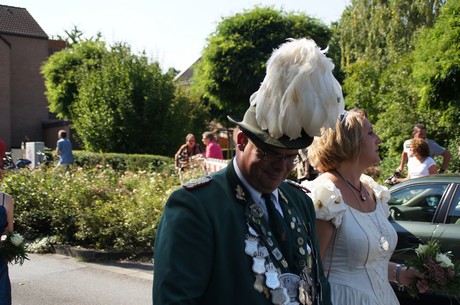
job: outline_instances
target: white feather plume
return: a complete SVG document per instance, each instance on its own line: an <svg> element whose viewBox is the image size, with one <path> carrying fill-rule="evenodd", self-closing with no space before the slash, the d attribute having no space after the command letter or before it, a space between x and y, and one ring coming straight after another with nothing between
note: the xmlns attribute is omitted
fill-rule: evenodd
<svg viewBox="0 0 460 305"><path fill-rule="evenodd" d="M336 120L344 108L344 102L341 87L337 80L333 76L332 72L334 65L330 59L325 56L325 51L321 51L313 40L305 39L291 39L274 51L267 63L267 70L266 75L258 91L253 94L250 99L251 105L256 106L256 119L259 126L262 130L267 130L272 137L277 138L285 135L292 139L300 138L302 129L310 136L319 136L322 128L335 127Z"/></svg>

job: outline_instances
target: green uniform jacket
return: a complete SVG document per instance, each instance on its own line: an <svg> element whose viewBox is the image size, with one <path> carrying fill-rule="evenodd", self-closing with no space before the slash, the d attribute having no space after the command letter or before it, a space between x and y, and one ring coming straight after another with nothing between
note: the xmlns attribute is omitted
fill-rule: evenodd
<svg viewBox="0 0 460 305"><path fill-rule="evenodd" d="M246 203L253 202L248 193L242 201L241 193L236 192L237 184L244 188L237 176L231 161L226 168L212 175L212 180L188 189L182 188L175 191L168 200L157 232L154 247L153 305L177 304L244 305L272 304L270 298L254 289L255 278L252 269L253 260L245 251L245 241L248 229L245 213ZM283 181L279 188L305 222L311 224L313 232L316 232L314 208L310 198L300 189ZM319 276L322 289L322 305L330 305L330 288L319 261L319 270L314 270ZM312 241L319 258L319 249L316 233Z"/></svg>

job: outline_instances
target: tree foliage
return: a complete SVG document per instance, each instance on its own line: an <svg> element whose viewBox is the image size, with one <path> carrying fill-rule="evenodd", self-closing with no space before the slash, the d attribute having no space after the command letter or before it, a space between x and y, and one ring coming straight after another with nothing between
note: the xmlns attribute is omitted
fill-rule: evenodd
<svg viewBox="0 0 460 305"><path fill-rule="evenodd" d="M440 138L452 138L457 135L460 125L460 1L456 0L452 0L447 2L433 28L422 30L415 43L415 49L413 53L414 63L414 74L420 98L420 102L418 106L418 111L423 114L423 120L434 124L438 127L435 131Z"/></svg>
<svg viewBox="0 0 460 305"><path fill-rule="evenodd" d="M391 1L379 0L370 2L366 0L352 0L351 5L346 8L340 20L341 51L342 57L341 66L345 69L346 76L343 88L347 98L347 104L360 106L367 109L371 114L372 119L376 118L376 114L380 112L378 100L381 86L385 86L382 82L381 76L385 74L385 70L392 65L400 65L398 63L405 54L413 50L414 46L413 38L417 31L423 28L432 26L444 1L440 0L395 0Z"/></svg>
<svg viewBox="0 0 460 305"><path fill-rule="evenodd" d="M96 40L87 40L72 44L69 48L53 54L49 58L42 66L41 71L44 77L46 90L45 94L48 100L50 111L57 114L57 118L71 118L69 107L75 99L78 94L78 90L80 79L85 77L85 71L100 68L100 60L107 52L105 43L98 39Z"/></svg>
<svg viewBox="0 0 460 305"><path fill-rule="evenodd" d="M85 150L101 152L145 153L171 155L183 141L185 134L196 129L202 131L207 118L207 108L192 100L182 92L178 92L172 80L175 72L171 70L163 74L157 61L152 61L143 54L133 54L129 46L123 43L117 43L109 47L99 38L95 40L82 40L77 34L68 48L52 55L42 68L42 72L45 78L46 88L51 111L57 113L58 117L71 119L79 140Z"/></svg>
<svg viewBox="0 0 460 305"><path fill-rule="evenodd" d="M377 131L383 140L381 147L382 155L386 164L382 164L382 168L395 168L393 163L398 162L404 140L411 137L412 126L419 121L425 123L428 128L428 136L446 147L458 147L458 134L460 112L458 79L460 55L459 36L459 22L460 0L418 0L412 1L406 0L378 1L354 0L344 12L339 23L340 41L343 68L345 73L344 89L348 107L358 106L364 108L368 111ZM451 153L456 154L456 149Z"/></svg>
<svg viewBox="0 0 460 305"><path fill-rule="evenodd" d="M228 113L242 114L247 109L250 95L258 90L265 73L265 65L274 48L285 42L287 38L296 38L305 37L314 39L321 48L326 48L331 34L329 29L318 20L301 13L285 12L276 10L270 7L255 7L254 9L245 11L223 19L217 26L215 32L211 34L203 51L201 60L195 70L193 87L195 91L220 109L224 109Z"/></svg>

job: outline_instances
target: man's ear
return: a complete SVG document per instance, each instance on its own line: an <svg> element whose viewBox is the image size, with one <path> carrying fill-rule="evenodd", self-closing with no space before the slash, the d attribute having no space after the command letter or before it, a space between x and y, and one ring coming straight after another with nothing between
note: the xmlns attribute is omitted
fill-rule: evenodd
<svg viewBox="0 0 460 305"><path fill-rule="evenodd" d="M241 131L238 131L236 139L236 146L238 150L243 151L245 146L247 145L248 141L248 139L246 135L240 130Z"/></svg>

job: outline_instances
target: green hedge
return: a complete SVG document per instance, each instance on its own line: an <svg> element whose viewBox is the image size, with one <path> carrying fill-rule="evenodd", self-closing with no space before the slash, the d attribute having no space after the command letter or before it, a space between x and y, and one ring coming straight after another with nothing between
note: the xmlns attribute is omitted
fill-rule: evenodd
<svg viewBox="0 0 460 305"><path fill-rule="evenodd" d="M118 171L131 171L133 172L141 170L146 170L160 172L167 170L174 172L174 162L172 158L168 157L153 155L128 154L114 153L97 153L81 151L74 151L75 165L86 168L103 167L109 167Z"/></svg>
<svg viewBox="0 0 460 305"><path fill-rule="evenodd" d="M76 164L68 169L58 168L51 166L33 170L7 171L0 185L1 190L12 195L15 201L15 230L24 235L27 240L32 241L51 236L60 243L104 250L129 250L138 253L152 252L157 224L162 214L164 205L171 192L180 186L179 180L173 169L172 159L155 156L108 154L101 155L79 152L75 152ZM149 170L126 171L120 169L134 169L136 168Z"/></svg>

